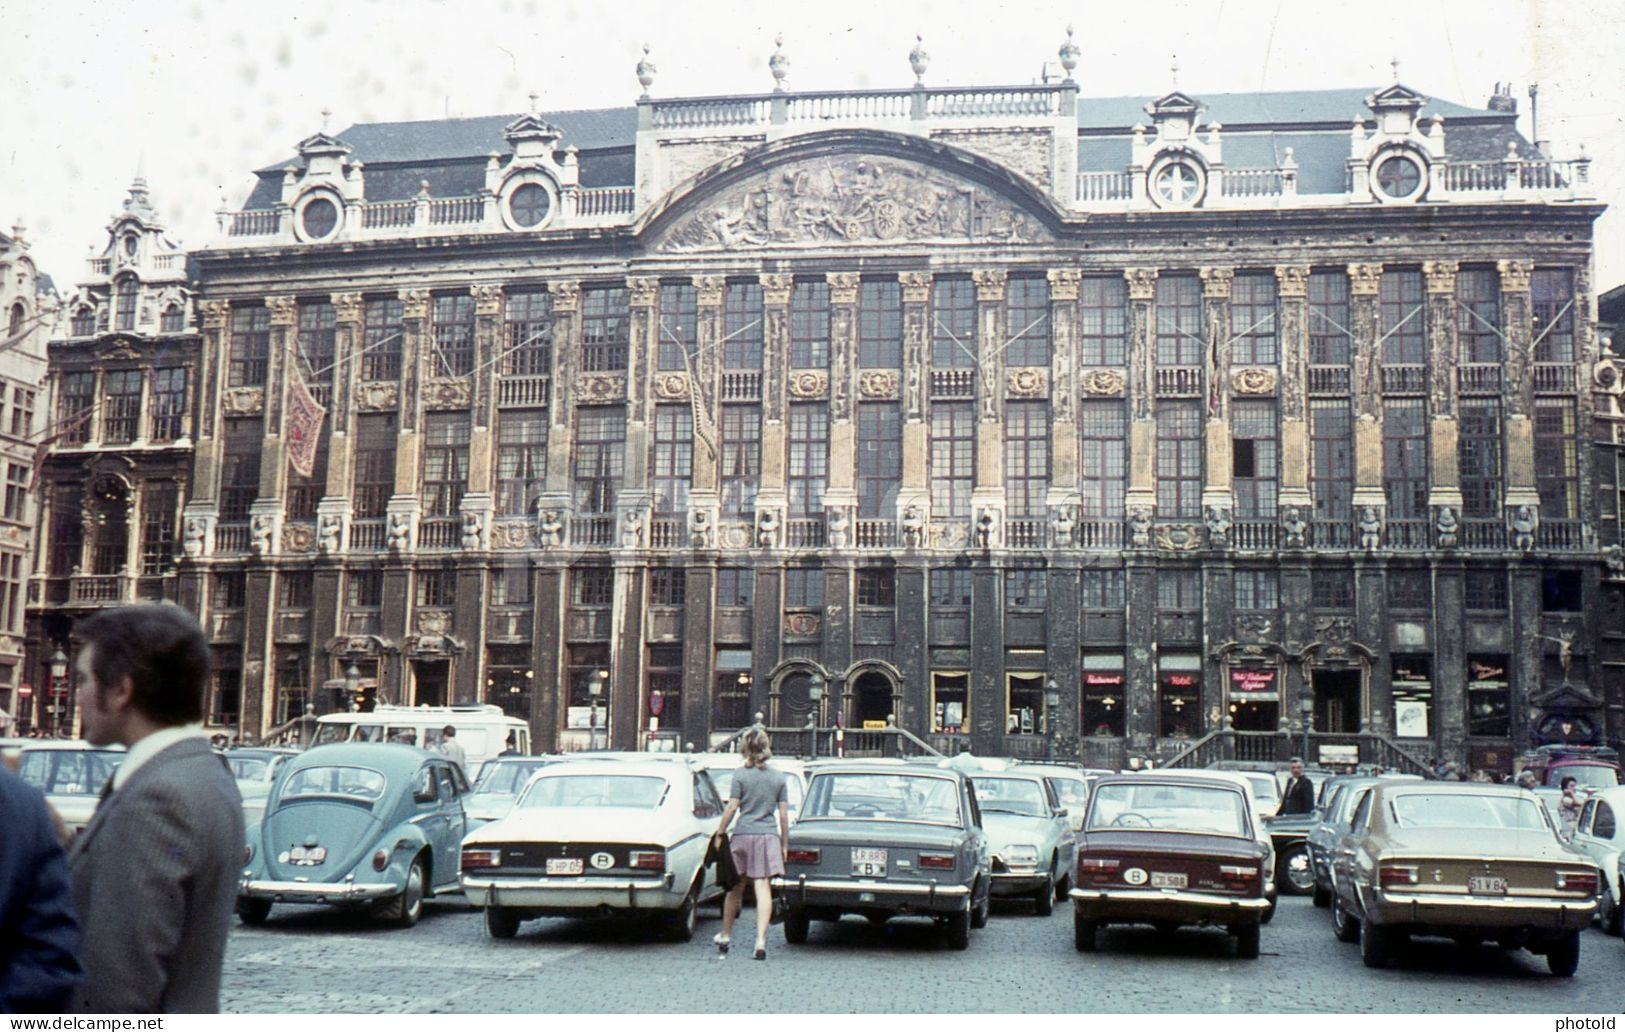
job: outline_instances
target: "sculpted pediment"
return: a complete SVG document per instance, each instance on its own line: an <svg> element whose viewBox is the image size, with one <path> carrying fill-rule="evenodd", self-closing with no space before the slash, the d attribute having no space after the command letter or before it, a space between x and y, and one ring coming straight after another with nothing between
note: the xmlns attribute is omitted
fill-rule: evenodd
<svg viewBox="0 0 1625 1032"><path fill-rule="evenodd" d="M926 163L892 155L828 153L777 163L735 180L696 201L656 233L654 248L679 251L734 250L744 247L844 243L951 242L1019 243L1051 239L1050 231L1037 216L1008 195Z"/></svg>

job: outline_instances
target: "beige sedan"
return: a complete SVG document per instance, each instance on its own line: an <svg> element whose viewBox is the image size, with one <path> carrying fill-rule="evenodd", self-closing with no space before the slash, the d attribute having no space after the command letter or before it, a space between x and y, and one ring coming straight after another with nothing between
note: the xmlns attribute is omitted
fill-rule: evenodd
<svg viewBox="0 0 1625 1032"><path fill-rule="evenodd" d="M1592 920L1601 872L1592 862L1559 843L1534 794L1511 786L1415 781L1360 786L1347 827L1332 851L1332 927L1339 941L1359 941L1366 966L1385 967L1412 934L1444 936L1465 944L1489 940L1545 955L1552 974L1569 977L1578 966L1579 934Z"/></svg>

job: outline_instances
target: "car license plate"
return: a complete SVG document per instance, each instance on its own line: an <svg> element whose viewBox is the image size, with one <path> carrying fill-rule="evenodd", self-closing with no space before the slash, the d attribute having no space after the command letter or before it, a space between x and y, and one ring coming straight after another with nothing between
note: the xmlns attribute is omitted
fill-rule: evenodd
<svg viewBox="0 0 1625 1032"><path fill-rule="evenodd" d="M546 874L551 875L579 875L583 873L583 860L579 858L549 858L546 862Z"/></svg>
<svg viewBox="0 0 1625 1032"><path fill-rule="evenodd" d="M1185 889L1188 885L1188 877L1186 873L1151 872L1151 887L1162 889Z"/></svg>
<svg viewBox="0 0 1625 1032"><path fill-rule="evenodd" d="M851 858L852 876L857 877L885 877L889 850L872 848L853 848Z"/></svg>
<svg viewBox="0 0 1625 1032"><path fill-rule="evenodd" d="M1483 876L1473 876L1468 878L1468 889L1470 894L1489 895L1507 895L1507 882L1503 877Z"/></svg>

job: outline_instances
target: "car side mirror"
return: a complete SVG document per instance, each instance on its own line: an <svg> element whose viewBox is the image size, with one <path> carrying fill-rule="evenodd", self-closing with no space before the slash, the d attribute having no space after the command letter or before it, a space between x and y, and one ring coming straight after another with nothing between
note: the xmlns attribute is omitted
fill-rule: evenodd
<svg viewBox="0 0 1625 1032"><path fill-rule="evenodd" d="M1069 816L1069 812L1067 808L1063 807L1057 809L1054 814L1055 817L1060 818L1064 818Z"/></svg>

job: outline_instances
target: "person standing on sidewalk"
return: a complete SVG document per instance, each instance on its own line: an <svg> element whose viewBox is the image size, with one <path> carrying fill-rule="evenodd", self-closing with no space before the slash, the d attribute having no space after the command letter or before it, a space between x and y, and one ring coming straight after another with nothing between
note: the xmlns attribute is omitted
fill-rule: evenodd
<svg viewBox="0 0 1625 1032"><path fill-rule="evenodd" d="M0 859L0 1013L44 1013L65 1011L82 976L77 956L81 939L74 916L65 857L43 793L0 765Z"/></svg>
<svg viewBox="0 0 1625 1032"><path fill-rule="evenodd" d="M76 1009L88 1012L217 1012L226 936L234 912L245 841L242 801L234 779L201 730L209 668L208 648L197 618L177 605L160 603L105 609L77 625L76 684L84 737L94 745L123 744L129 749L92 819L68 853L74 899L84 934L81 956L86 978L76 998Z"/></svg>
<svg viewBox="0 0 1625 1032"><path fill-rule="evenodd" d="M739 820L730 838L730 853L741 879L726 895L723 910L723 929L713 940L722 955L730 951L732 927L742 907L745 884L754 884L757 925L754 959L766 959L766 937L772 916L771 877L783 875L788 846L788 795L786 775L765 766L771 757L770 740L765 730L756 726L745 733L741 744L744 766L735 773L730 790L730 799L713 838L721 838L737 812Z"/></svg>

